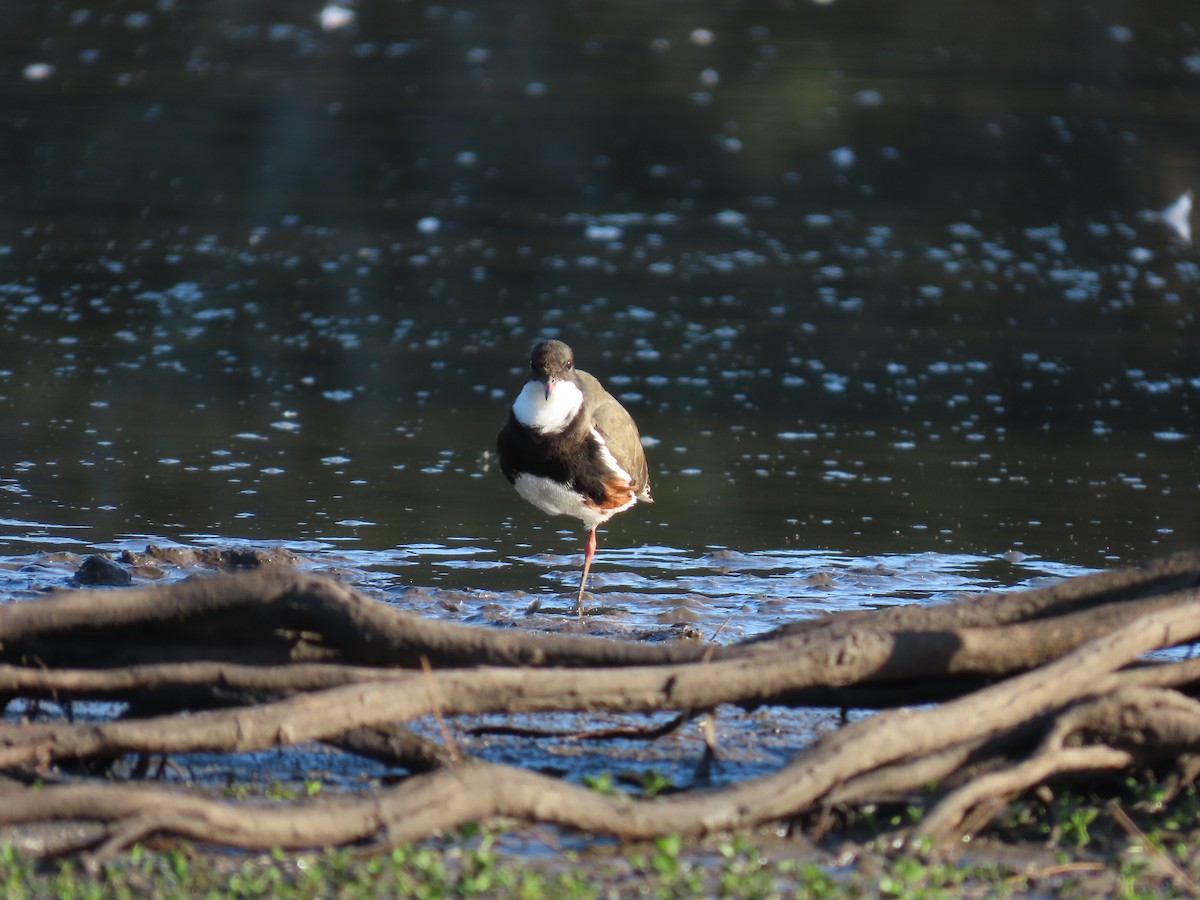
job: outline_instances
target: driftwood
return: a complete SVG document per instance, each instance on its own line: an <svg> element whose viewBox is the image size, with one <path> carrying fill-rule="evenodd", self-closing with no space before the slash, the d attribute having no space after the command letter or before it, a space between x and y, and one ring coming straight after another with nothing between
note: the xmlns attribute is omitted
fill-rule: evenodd
<svg viewBox="0 0 1200 900"><path fill-rule="evenodd" d="M17 720L0 721L0 767L11 779L0 791L0 825L85 820L105 825L91 850L106 854L154 833L250 848L294 848L355 842L387 845L418 839L468 821L502 815L632 839L736 829L774 820L819 821L830 809L911 798L929 783L941 784L912 833L943 843L983 825L1009 799L1064 773L1127 769L1200 752L1200 704L1190 696L1200 681L1200 660L1145 657L1148 652L1200 639L1200 554L1182 554L1138 568L1089 575L1035 590L978 596L936 606L908 606L800 622L741 644L650 644L462 626L404 613L331 580L286 569L192 579L164 586L71 591L0 606L0 696L8 702L111 700L129 704L125 717L101 722ZM774 773L719 788L695 788L656 798L601 794L544 774L464 756L453 744L420 736L406 727L417 720L481 713L678 711L679 719L723 705L853 707L885 710L823 736ZM129 755L251 751L318 740L408 769L410 776L367 797L346 795L289 802L231 801L132 780L71 774L81 760L97 768Z"/></svg>

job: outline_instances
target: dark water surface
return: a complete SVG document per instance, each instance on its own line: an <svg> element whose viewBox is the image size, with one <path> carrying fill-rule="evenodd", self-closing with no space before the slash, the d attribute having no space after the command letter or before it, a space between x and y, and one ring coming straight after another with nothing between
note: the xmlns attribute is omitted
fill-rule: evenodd
<svg viewBox="0 0 1200 900"><path fill-rule="evenodd" d="M582 537L569 521L549 521L515 496L495 466L492 444L535 338L556 335L629 406L646 435L656 502L622 515L601 535L595 597L635 623L691 621L733 637L832 606L926 598L1122 563L1200 544L1198 266L1184 217L1156 215L1200 183L1200 20L1193 1L1145 4L870 2L361 4L344 27L322 28L320 3L16 3L0 14L0 422L0 543L14 588L64 581L78 554L158 543L283 545L414 608L467 620L518 619L534 594L561 608L577 578Z"/></svg>

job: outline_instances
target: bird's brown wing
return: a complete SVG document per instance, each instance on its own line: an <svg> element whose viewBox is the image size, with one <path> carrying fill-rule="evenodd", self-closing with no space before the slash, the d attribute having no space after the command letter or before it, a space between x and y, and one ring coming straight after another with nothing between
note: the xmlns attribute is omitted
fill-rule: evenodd
<svg viewBox="0 0 1200 900"><path fill-rule="evenodd" d="M649 484L648 469L637 426L630 414L603 387L598 380L584 371L576 370L578 381L584 395L585 404L591 411L593 425L604 439L610 451L621 466L630 474L635 492L643 495L643 501L649 500Z"/></svg>

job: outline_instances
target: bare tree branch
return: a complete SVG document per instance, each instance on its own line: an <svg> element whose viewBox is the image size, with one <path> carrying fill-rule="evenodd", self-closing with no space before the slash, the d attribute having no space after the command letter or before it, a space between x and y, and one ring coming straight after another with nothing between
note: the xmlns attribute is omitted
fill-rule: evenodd
<svg viewBox="0 0 1200 900"><path fill-rule="evenodd" d="M634 839L735 829L840 805L900 797L936 779L950 790L921 824L919 833L945 840L1016 795L1063 772L1120 768L1144 761L1200 752L1200 703L1179 692L1200 680L1200 661L1147 662L1145 653L1200 638L1200 557L1189 553L1140 569L1095 574L1033 591L819 620L729 647L639 645L595 638L514 633L419 619L322 578L282 571L189 580L164 587L74 592L0 607L0 694L12 698L155 700L157 715L106 721L0 722L0 767L46 773L59 760L110 760L125 754L235 753L321 740L419 772L376 795L268 803L218 801L186 791L117 783L52 784L37 789L9 786L0 795L0 824L86 819L108 826L96 853L106 854L151 834L165 833L241 847L301 847L368 840L388 844L417 839L467 821L501 815ZM605 796L553 777L458 755L444 726L442 744L407 729L416 719L482 713L693 711L730 703L743 705L833 703L894 706L907 696L932 706L894 708L841 728L799 752L777 772L711 790L693 790L655 799ZM64 649L96 648L62 666ZM205 689L215 692L205 703L238 705L196 710ZM112 669L114 659L157 660Z"/></svg>

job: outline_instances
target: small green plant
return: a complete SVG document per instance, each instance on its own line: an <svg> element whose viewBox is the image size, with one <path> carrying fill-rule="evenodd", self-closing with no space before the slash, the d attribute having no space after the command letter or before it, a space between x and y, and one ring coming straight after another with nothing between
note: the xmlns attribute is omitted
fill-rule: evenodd
<svg viewBox="0 0 1200 900"><path fill-rule="evenodd" d="M1164 808L1167 796L1167 791L1166 787L1153 778L1143 780L1131 775L1126 778L1125 783L1126 788L1134 799L1135 806L1140 810L1148 812L1158 812Z"/></svg>
<svg viewBox="0 0 1200 900"><path fill-rule="evenodd" d="M925 863L917 857L905 855L894 860L879 880L879 892L882 897L904 897L917 896L927 884L929 880L929 874Z"/></svg>
<svg viewBox="0 0 1200 900"><path fill-rule="evenodd" d="M1091 840L1089 828L1100 814L1100 809L1069 792L1064 792L1058 799L1055 812L1063 841L1076 849L1081 849L1089 844Z"/></svg>
<svg viewBox="0 0 1200 900"><path fill-rule="evenodd" d="M720 892L723 896L743 898L769 897L777 893L777 882L784 878L796 868L791 860L784 860L776 866L771 866L756 847L739 834L718 846L718 852L724 857L719 877Z"/></svg>
<svg viewBox="0 0 1200 900"><path fill-rule="evenodd" d="M796 871L796 895L799 900L821 900L832 897L844 896L846 892L840 883L827 871L815 863L808 863L799 867Z"/></svg>
<svg viewBox="0 0 1200 900"><path fill-rule="evenodd" d="M1117 873L1117 886L1113 896L1122 900L1149 900L1162 895L1156 886L1152 889L1148 889L1140 885L1149 869L1149 861L1144 858L1130 858L1122 861Z"/></svg>
<svg viewBox="0 0 1200 900"><path fill-rule="evenodd" d="M669 835L657 838L653 841L654 851L648 858L641 854L632 855L629 860L647 881L646 890L659 897L680 897L700 895L705 892L704 872L682 858L683 841L679 835Z"/></svg>
<svg viewBox="0 0 1200 900"><path fill-rule="evenodd" d="M595 775L584 775L582 779L585 786L591 790L603 795L612 796L618 793L612 773L606 771Z"/></svg>
<svg viewBox="0 0 1200 900"><path fill-rule="evenodd" d="M278 782L274 782L266 790L266 796L271 799L286 800L293 800L297 798L298 792L293 788L288 787Z"/></svg>
<svg viewBox="0 0 1200 900"><path fill-rule="evenodd" d="M651 860L654 869L664 875L673 876L681 872L680 852L682 845L682 838L678 835L670 835L657 838L653 841L656 851Z"/></svg>
<svg viewBox="0 0 1200 900"><path fill-rule="evenodd" d="M642 774L642 788L643 792L646 797L653 797L658 795L663 791L671 786L671 782L666 776L654 769L649 769Z"/></svg>

